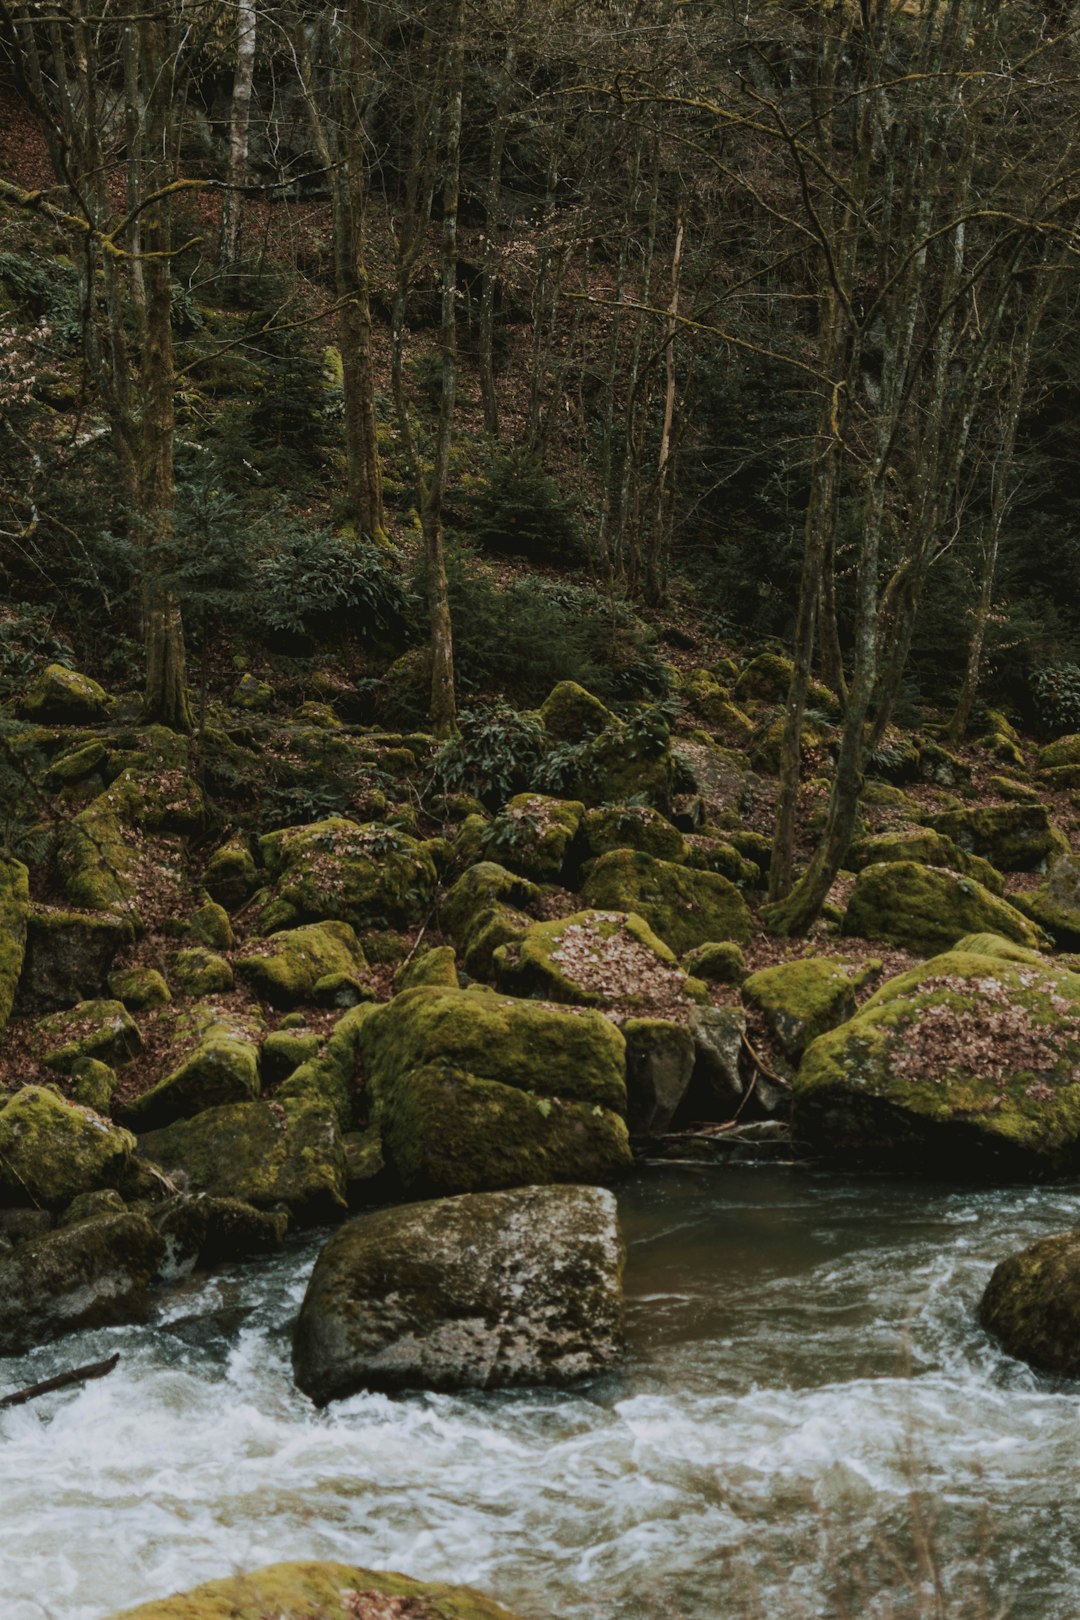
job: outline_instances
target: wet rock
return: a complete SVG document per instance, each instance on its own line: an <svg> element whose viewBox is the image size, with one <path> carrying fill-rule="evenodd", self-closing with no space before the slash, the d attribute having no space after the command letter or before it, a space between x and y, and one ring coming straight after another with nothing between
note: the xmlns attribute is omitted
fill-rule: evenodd
<svg viewBox="0 0 1080 1620"><path fill-rule="evenodd" d="M289 1224L286 1210L260 1210L238 1199L197 1194L168 1199L154 1207L150 1219L165 1244L161 1270L169 1276L181 1276L195 1268L208 1269L216 1265L266 1254L280 1247Z"/></svg>
<svg viewBox="0 0 1080 1620"><path fill-rule="evenodd" d="M627 1046L628 1128L635 1134L661 1133L667 1129L686 1093L693 1072L696 1052L694 1039L687 1026L656 1018L625 1019L620 1027Z"/></svg>
<svg viewBox="0 0 1080 1620"><path fill-rule="evenodd" d="M491 1388L537 1384L564 1384L614 1366L621 1351L623 1253L613 1195L592 1187L526 1188L510 1192L478 1194L392 1208L364 1215L340 1229L321 1252L303 1302L294 1337L293 1364L298 1385L320 1405L363 1388Z"/></svg>
<svg viewBox="0 0 1080 1620"><path fill-rule="evenodd" d="M140 1214L129 1212L87 1219L25 1243L0 1258L0 1354L13 1355L74 1330L137 1320L146 1313L149 1286L163 1253L162 1241L148 1220Z"/></svg>
<svg viewBox="0 0 1080 1620"><path fill-rule="evenodd" d="M984 1328L1000 1341L1006 1353L1046 1372L1073 1378L1080 1376L1080 1232L1067 1232L1044 1238L1002 1261L995 1269L979 1304L979 1319Z"/></svg>

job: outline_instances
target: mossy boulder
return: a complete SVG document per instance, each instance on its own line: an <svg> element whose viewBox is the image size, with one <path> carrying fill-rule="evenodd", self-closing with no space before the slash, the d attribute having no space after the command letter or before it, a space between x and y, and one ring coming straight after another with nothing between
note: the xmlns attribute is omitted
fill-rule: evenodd
<svg viewBox="0 0 1080 1620"><path fill-rule="evenodd" d="M473 865L488 859L496 859L508 868L536 882L556 882L563 876L568 854L584 815L585 807L580 801L559 799L536 793L521 793L512 798L504 810L490 822L471 817L462 827L455 845L455 856Z"/></svg>
<svg viewBox="0 0 1080 1620"><path fill-rule="evenodd" d="M11 1097L0 1110L0 1205L23 1204L28 1198L49 1209L62 1208L81 1192L121 1184L136 1142L130 1133L85 1107L69 1102L47 1087L25 1086Z"/></svg>
<svg viewBox="0 0 1080 1620"><path fill-rule="evenodd" d="M499 947L493 958L497 987L511 994L579 1006L637 1008L645 1010L659 1003L689 1006L686 981L673 952L654 934L642 917L629 913L588 910L563 918L532 924L517 942Z"/></svg>
<svg viewBox="0 0 1080 1620"><path fill-rule="evenodd" d="M316 1102L332 1109L342 1131L348 1130L352 1120L358 1061L360 1032L366 1019L374 1011L374 1004L368 1003L350 1008L335 1024L330 1035L317 1052L300 1063L282 1082L276 1094L277 1101Z"/></svg>
<svg viewBox="0 0 1080 1620"><path fill-rule="evenodd" d="M474 979L489 980L494 978L496 954L504 946L511 946L521 939L531 925L529 917L505 904L495 903L476 915L465 937L462 961L465 972Z"/></svg>
<svg viewBox="0 0 1080 1620"><path fill-rule="evenodd" d="M210 1108L248 1101L258 1096L260 1087L259 1042L261 1031L252 1019L212 1009L191 1016L180 1025L179 1040L191 1048L160 1081L124 1107L121 1118L133 1129L140 1132L157 1129Z"/></svg>
<svg viewBox="0 0 1080 1620"><path fill-rule="evenodd" d="M456 964L456 953L453 946L444 945L435 947L420 954L404 965L395 978L395 991L400 991L418 986L429 986L458 987L458 978Z"/></svg>
<svg viewBox="0 0 1080 1620"><path fill-rule="evenodd" d="M915 861L924 865L946 868L975 879L994 894L1004 895L1005 882L1001 874L987 861L963 850L944 834L927 827L910 827L861 837L853 842L845 859L846 868L856 873L874 863L892 861Z"/></svg>
<svg viewBox="0 0 1080 1620"><path fill-rule="evenodd" d="M978 1312L981 1325L1000 1342L1006 1353L1045 1372L1071 1378L1080 1377L1080 1232L1069 1231L1041 1239L997 1264L982 1297Z"/></svg>
<svg viewBox="0 0 1080 1620"><path fill-rule="evenodd" d="M971 781L971 767L957 755L936 742L923 739L919 746L919 775L921 780L941 787L967 787Z"/></svg>
<svg viewBox="0 0 1080 1620"><path fill-rule="evenodd" d="M183 1275L196 1268L209 1269L221 1264L271 1253L280 1247L288 1228L288 1216L285 1210L260 1210L235 1198L215 1198L205 1194L172 1196L153 1207L149 1217L165 1245L160 1269L170 1277Z"/></svg>
<svg viewBox="0 0 1080 1620"><path fill-rule="evenodd" d="M809 1044L820 1035L853 1017L856 1009L856 991L882 967L880 960L858 965L833 958L811 957L784 962L750 975L742 985L743 998L748 1006L759 1012L789 1059L798 1060Z"/></svg>
<svg viewBox="0 0 1080 1620"><path fill-rule="evenodd" d="M272 886L259 912L259 932L270 933L305 922L336 918L351 924L355 928L408 926L420 919L429 907L438 883L438 871L429 845L379 823L360 824L338 817L303 826L286 828L262 837L259 848Z"/></svg>
<svg viewBox="0 0 1080 1620"><path fill-rule="evenodd" d="M20 718L40 724L98 725L108 717L109 698L103 687L89 677L57 663L48 665L36 678L16 705Z"/></svg>
<svg viewBox="0 0 1080 1620"><path fill-rule="evenodd" d="M371 1620L400 1616L406 1620L517 1620L513 1614L468 1587L416 1581L397 1574L326 1562L322 1563L279 1563L245 1574L232 1574L173 1597L152 1601L110 1616L108 1620L267 1620L268 1615L290 1616L290 1620L364 1620L366 1610Z"/></svg>
<svg viewBox="0 0 1080 1620"><path fill-rule="evenodd" d="M141 926L136 900L137 881L139 874L139 855L133 836L125 826L120 810L105 792L97 798L67 824L58 841L56 865L68 899L73 907L87 911L110 913L127 922L132 933Z"/></svg>
<svg viewBox="0 0 1080 1620"><path fill-rule="evenodd" d="M1001 732L991 731L978 738L976 744L979 749L1001 764L1020 770L1024 770L1026 763L1024 753L1019 744Z"/></svg>
<svg viewBox="0 0 1080 1620"><path fill-rule="evenodd" d="M558 742L579 742L586 738L594 736L616 722L612 712L598 699L577 683L568 680L558 683L542 704L538 714L547 736Z"/></svg>
<svg viewBox="0 0 1080 1620"><path fill-rule="evenodd" d="M582 892L587 905L594 909L632 912L642 916L657 935L678 955L706 942L726 940L747 943L753 926L747 904L735 886L727 879L715 873L694 871L674 863L657 860L641 851L615 850L600 857L587 875Z"/></svg>
<svg viewBox="0 0 1080 1620"><path fill-rule="evenodd" d="M1080 733L1062 736L1039 750L1037 758L1038 770L1043 771L1066 767L1080 767Z"/></svg>
<svg viewBox="0 0 1080 1620"><path fill-rule="evenodd" d="M666 813L675 790L675 764L671 749L670 729L666 720L649 711L626 723L615 721L603 731L577 745L565 745L559 787L571 798L591 807L635 801L645 803Z"/></svg>
<svg viewBox="0 0 1080 1620"><path fill-rule="evenodd" d="M193 912L188 924L190 936L200 944L212 950L227 951L234 949L236 941L227 911L218 901L208 900Z"/></svg>
<svg viewBox="0 0 1080 1620"><path fill-rule="evenodd" d="M150 1010L168 1004L172 998L166 981L158 970L150 967L134 966L111 973L108 979L109 994L121 1002L130 1011Z"/></svg>
<svg viewBox="0 0 1080 1620"><path fill-rule="evenodd" d="M629 1163L625 1124L625 1044L617 1029L596 1011L552 1007L476 989L465 991L434 987L409 990L369 1014L360 1030L360 1049L386 1151L406 1186L421 1186L436 1192L457 1192L554 1181L603 1181Z"/></svg>
<svg viewBox="0 0 1080 1620"><path fill-rule="evenodd" d="M104 986L114 957L133 937L129 919L100 913L32 906L27 916L26 947L17 1005L26 1010L43 1010L64 1007L97 996Z"/></svg>
<svg viewBox="0 0 1080 1620"><path fill-rule="evenodd" d="M1051 937L1058 948L1067 951L1080 951L1080 856L1062 853L1050 865L1046 881L1036 890L1015 895L1012 902L1042 930Z"/></svg>
<svg viewBox="0 0 1080 1620"><path fill-rule="evenodd" d="M236 707L249 712L261 713L269 711L273 706L275 695L273 687L267 682L259 679L249 672L242 675L232 691L230 701Z"/></svg>
<svg viewBox="0 0 1080 1620"><path fill-rule="evenodd" d="M294 1377L319 1406L362 1389L396 1390L419 1387L447 1390L565 1384L606 1371L617 1363L622 1350L624 1253L613 1194L595 1187L528 1187L395 1207L362 1215L336 1232L318 1257L298 1318L293 1345Z"/></svg>
<svg viewBox="0 0 1080 1620"><path fill-rule="evenodd" d="M80 742L71 748L65 750L50 761L46 774L46 781L50 786L63 788L82 781L100 767L106 759L107 746L100 738L87 742Z"/></svg>
<svg viewBox="0 0 1080 1620"><path fill-rule="evenodd" d="M82 1058L73 1065L70 1083L70 1093L73 1101L107 1118L118 1083L118 1078L114 1069L109 1065L96 1058Z"/></svg>
<svg viewBox="0 0 1080 1620"><path fill-rule="evenodd" d="M25 1243L0 1258L0 1355L16 1355L68 1332L138 1320L145 1314L149 1304L148 1291L164 1250L162 1240L143 1214L128 1212L102 1215L67 1226Z"/></svg>
<svg viewBox="0 0 1080 1620"><path fill-rule="evenodd" d="M183 996L193 998L230 992L234 985L234 969L228 960L216 952L200 945L181 949L172 954L169 965L169 977L176 992Z"/></svg>
<svg viewBox="0 0 1080 1620"><path fill-rule="evenodd" d="M322 1040L316 1032L303 1029L282 1028L267 1035L263 1042L261 1052L261 1071L264 1082L269 1086L273 1086L291 1074L302 1064L317 1057L322 1047Z"/></svg>
<svg viewBox="0 0 1080 1620"><path fill-rule="evenodd" d="M0 857L0 1031L5 1027L11 1015L23 968L27 937L27 927L30 907L28 869L21 863L12 859Z"/></svg>
<svg viewBox="0 0 1080 1620"><path fill-rule="evenodd" d="M38 1021L35 1032L43 1064L61 1073L70 1074L78 1061L84 1058L96 1058L114 1065L131 1058L140 1050L142 1042L138 1027L121 1002L110 999L83 1001L72 1008L50 1014Z"/></svg>
<svg viewBox="0 0 1080 1620"><path fill-rule="evenodd" d="M845 1157L868 1155L925 1169L1004 1174L1076 1170L1080 1155L1080 975L1028 954L1018 961L976 939L963 942L968 948L948 951L883 985L849 1022L815 1040L804 1055L794 1086L794 1126L798 1138L821 1153Z"/></svg>
<svg viewBox="0 0 1080 1620"><path fill-rule="evenodd" d="M626 1045L628 1109L627 1118L630 1131L636 1135L666 1131L688 1089L695 1065L695 1042L687 1025L666 1019L646 1017L624 1019L620 1026Z"/></svg>
<svg viewBox="0 0 1080 1620"><path fill-rule="evenodd" d="M174 1178L183 1177L186 1190L239 1199L260 1208L284 1205L299 1224L316 1224L339 1217L346 1207L344 1154L335 1113L325 1103L288 1100L272 1104L258 1101L216 1107L142 1136L139 1152Z"/></svg>
<svg viewBox="0 0 1080 1620"><path fill-rule="evenodd" d="M736 885L754 887L761 883L761 870L757 863L743 855L731 842L706 833L701 832L688 835L686 842L687 846L683 864L693 870L717 873Z"/></svg>
<svg viewBox="0 0 1080 1620"><path fill-rule="evenodd" d="M528 907L540 898L540 887L493 861L481 861L467 868L440 902L439 917L441 928L462 947L466 944L478 916L497 903L513 908Z"/></svg>
<svg viewBox="0 0 1080 1620"><path fill-rule="evenodd" d="M750 762L754 770L767 775L776 775L780 772L784 737L786 730L786 718L782 715L766 720L746 746ZM807 764L821 757L822 751L826 749L833 734L828 726L804 718L800 743L802 760Z"/></svg>
<svg viewBox="0 0 1080 1620"><path fill-rule="evenodd" d="M718 942L709 942L695 948L684 955L681 962L684 972L707 983L722 983L741 984L746 977L747 969L744 953L739 945L730 941Z"/></svg>
<svg viewBox="0 0 1080 1620"><path fill-rule="evenodd" d="M973 879L945 869L927 866L915 861L890 861L869 866L860 871L843 917L842 930L845 934L883 941L926 955L949 948L965 934L976 932L998 933L1032 949L1042 944L1042 934L1020 911Z"/></svg>
<svg viewBox="0 0 1080 1620"><path fill-rule="evenodd" d="M258 869L251 853L246 844L237 840L232 840L216 849L207 862L203 876L203 883L211 898L230 910L235 910L255 892L259 883Z"/></svg>
<svg viewBox="0 0 1080 1620"><path fill-rule="evenodd" d="M367 965L363 950L352 926L342 921L328 920L274 933L251 948L235 962L236 972L256 995L280 1007L289 1007L312 999L316 983L330 975L342 975L356 980L366 973Z"/></svg>
<svg viewBox="0 0 1080 1620"><path fill-rule="evenodd" d="M202 792L197 782L180 767L159 766L155 768L127 768L115 779L104 797L119 810L128 826L142 833L172 833L192 836L202 831L206 821L206 807Z"/></svg>
<svg viewBox="0 0 1080 1620"><path fill-rule="evenodd" d="M1033 870L1063 845L1062 836L1052 824L1047 806L1040 803L1011 803L1003 805L982 805L942 812L929 818L929 825L953 840L961 849L983 856L1001 871Z"/></svg>
<svg viewBox="0 0 1080 1620"><path fill-rule="evenodd" d="M685 837L667 818L651 807L643 805L618 805L594 808L586 813L582 825L583 842L589 856L595 857L614 849L637 849L657 858L679 862L685 858L687 849Z"/></svg>
<svg viewBox="0 0 1080 1620"><path fill-rule="evenodd" d="M789 693L794 667L791 659L783 655L767 652L755 656L740 672L734 686L734 696L741 701L755 700L770 703L785 703ZM837 696L821 683L811 679L807 696L808 707L819 710L831 716L839 713L840 705Z"/></svg>

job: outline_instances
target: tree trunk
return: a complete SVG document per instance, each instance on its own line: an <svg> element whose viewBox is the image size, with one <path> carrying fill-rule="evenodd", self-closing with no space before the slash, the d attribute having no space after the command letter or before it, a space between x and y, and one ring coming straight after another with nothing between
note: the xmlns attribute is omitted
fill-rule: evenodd
<svg viewBox="0 0 1080 1620"><path fill-rule="evenodd" d="M237 0L237 56L232 97L228 183L222 206L219 266L222 271L229 271L238 263L240 251L242 210L242 188L247 177L249 130L256 47L257 14L254 0Z"/></svg>

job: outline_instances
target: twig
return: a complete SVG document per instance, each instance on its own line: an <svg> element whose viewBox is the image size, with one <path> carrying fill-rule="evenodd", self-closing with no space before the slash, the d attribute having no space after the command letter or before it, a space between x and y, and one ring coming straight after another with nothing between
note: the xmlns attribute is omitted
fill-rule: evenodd
<svg viewBox="0 0 1080 1620"><path fill-rule="evenodd" d="M742 1042L749 1057L758 1072L765 1078L786 1090L791 1091L791 1082L780 1075L767 1064L757 1051L744 1031L742 1037Z"/></svg>
<svg viewBox="0 0 1080 1620"><path fill-rule="evenodd" d="M104 1377L113 1371L119 1362L120 1354L116 1352L106 1360L69 1370L46 1380L26 1387L0 1398L0 1408L15 1407L44 1394L81 1382Z"/></svg>

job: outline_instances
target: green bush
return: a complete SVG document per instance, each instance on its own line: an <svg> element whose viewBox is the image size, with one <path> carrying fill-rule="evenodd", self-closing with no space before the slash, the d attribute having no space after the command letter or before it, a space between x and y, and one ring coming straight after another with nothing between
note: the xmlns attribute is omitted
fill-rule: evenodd
<svg viewBox="0 0 1080 1620"><path fill-rule="evenodd" d="M416 604L395 567L394 555L386 549L328 532L292 527L277 535L272 548L257 560L252 571L250 607L251 626L264 637L295 650L305 642L332 641L351 634L364 643L402 645L411 630Z"/></svg>
<svg viewBox="0 0 1080 1620"><path fill-rule="evenodd" d="M493 703L481 709L463 709L458 716L459 734L442 746L433 763L430 791L440 794L463 792L472 795L494 810L501 807L510 797L530 785L538 767L546 739L542 726L535 716L523 714L504 703Z"/></svg>
<svg viewBox="0 0 1080 1620"><path fill-rule="evenodd" d="M477 492L455 495L455 505L462 514L461 529L468 540L485 551L524 558L535 564L569 565L581 562L586 554L580 527L569 503L561 494L555 481L531 452L514 448L494 458Z"/></svg>
<svg viewBox="0 0 1080 1620"><path fill-rule="evenodd" d="M1080 665L1063 662L1043 666L1032 671L1029 677L1030 690L1040 731L1048 735L1059 735L1080 731Z"/></svg>

